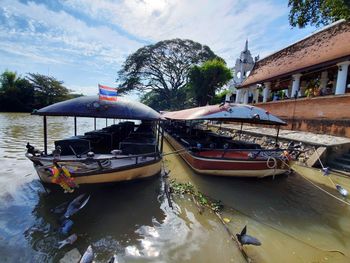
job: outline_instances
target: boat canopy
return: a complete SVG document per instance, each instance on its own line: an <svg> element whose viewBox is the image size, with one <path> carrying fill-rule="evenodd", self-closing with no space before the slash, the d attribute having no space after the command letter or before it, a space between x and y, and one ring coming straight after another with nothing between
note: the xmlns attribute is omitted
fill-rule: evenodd
<svg viewBox="0 0 350 263"><path fill-rule="evenodd" d="M227 104L215 105L211 105L200 107L177 111L163 113L163 115L166 119L175 120L209 120L228 121L246 123L264 124L271 125L288 125L284 121L273 115L264 109L253 106L240 104L236 104L226 103Z"/></svg>
<svg viewBox="0 0 350 263"><path fill-rule="evenodd" d="M146 120L161 120L162 116L157 112L151 108L139 102L131 101L124 98L118 97L117 101L107 101L99 100L99 96L84 96L80 97L53 104L31 113L34 115L49 116L64 116L85 117L106 118L123 119Z"/></svg>

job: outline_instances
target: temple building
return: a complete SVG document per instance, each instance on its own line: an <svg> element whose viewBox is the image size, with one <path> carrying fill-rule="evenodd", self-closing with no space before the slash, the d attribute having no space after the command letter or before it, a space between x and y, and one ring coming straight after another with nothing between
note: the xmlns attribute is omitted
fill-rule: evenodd
<svg viewBox="0 0 350 263"><path fill-rule="evenodd" d="M234 69L233 67L234 76L232 80L228 83L228 86L230 91L227 95L226 97L226 101L234 101L237 103L243 103L245 102L245 98L248 98L248 94L249 93L244 90L240 89L236 89L236 87L242 84L242 83L247 77L253 68L254 66L254 61L252 56L248 48L248 40L246 40L245 46L243 51L241 52L240 56L236 61ZM248 100L246 100L246 103L248 103Z"/></svg>
<svg viewBox="0 0 350 263"><path fill-rule="evenodd" d="M270 55L258 61L250 68L243 63L240 73L243 80L237 88L236 103L253 103L282 118L290 124L287 128L350 137L350 72L349 68L350 62L350 22L342 20L324 28L305 38ZM244 58L241 62L253 62L246 43L246 49L241 54ZM244 55L249 53L250 58L246 61ZM250 74L246 77L247 70L250 69Z"/></svg>

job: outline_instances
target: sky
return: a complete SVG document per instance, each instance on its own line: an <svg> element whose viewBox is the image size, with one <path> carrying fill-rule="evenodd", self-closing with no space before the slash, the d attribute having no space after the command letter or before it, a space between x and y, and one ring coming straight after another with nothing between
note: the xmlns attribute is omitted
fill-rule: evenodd
<svg viewBox="0 0 350 263"><path fill-rule="evenodd" d="M312 33L316 28L309 27L304 29L292 28L288 23L288 1L272 0L256 0L252 1L236 0L82 0L50 0L34 1L0 0L0 73L6 70L14 71L23 77L27 73L37 73L53 76L57 79L63 81L65 86L74 92L88 95L97 94L97 83L115 87L117 73L126 57L141 47L163 40L177 38L190 39L209 46L216 54L224 58L229 66L233 67L236 59L244 48L244 44L247 38L253 57L258 55L262 58Z"/></svg>

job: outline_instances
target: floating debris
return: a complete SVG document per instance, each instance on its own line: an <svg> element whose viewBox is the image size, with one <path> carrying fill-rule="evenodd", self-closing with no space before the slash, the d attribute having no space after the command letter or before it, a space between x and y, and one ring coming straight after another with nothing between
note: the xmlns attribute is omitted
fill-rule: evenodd
<svg viewBox="0 0 350 263"><path fill-rule="evenodd" d="M84 199L84 197L87 195L85 194L81 194L72 201L68 206L66 211L64 215L65 218L69 218L70 217L76 213L80 210L86 205L90 198L90 194L87 198Z"/></svg>
<svg viewBox="0 0 350 263"><path fill-rule="evenodd" d="M237 238L241 245L251 245L260 246L261 244L261 242L256 238L246 234L247 230L247 226L245 226L242 230L240 234L236 234Z"/></svg>
<svg viewBox="0 0 350 263"><path fill-rule="evenodd" d="M91 263L93 261L94 255L91 245L90 244L80 260L79 263Z"/></svg>
<svg viewBox="0 0 350 263"><path fill-rule="evenodd" d="M65 219L62 224L59 230L60 233L64 235L68 235L73 225L74 224L72 220L68 219Z"/></svg>
<svg viewBox="0 0 350 263"><path fill-rule="evenodd" d="M59 247L58 248L60 249L69 244L73 244L77 239L78 238L76 234L72 234L72 235L65 239L65 240L58 242Z"/></svg>
<svg viewBox="0 0 350 263"><path fill-rule="evenodd" d="M344 197L347 197L348 193L348 191L341 186L342 185L336 184L336 188L340 194Z"/></svg>

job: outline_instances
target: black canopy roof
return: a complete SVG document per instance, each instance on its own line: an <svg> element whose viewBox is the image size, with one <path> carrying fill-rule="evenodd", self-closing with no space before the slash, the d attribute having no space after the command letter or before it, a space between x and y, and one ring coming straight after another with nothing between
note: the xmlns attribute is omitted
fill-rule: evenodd
<svg viewBox="0 0 350 263"><path fill-rule="evenodd" d="M35 115L48 116L67 116L86 117L107 118L124 119L147 120L161 120L162 116L157 112L151 108L139 102L131 101L124 98L118 97L116 102L98 100L99 96L84 96L50 105L32 113Z"/></svg>

